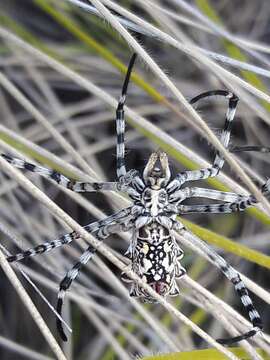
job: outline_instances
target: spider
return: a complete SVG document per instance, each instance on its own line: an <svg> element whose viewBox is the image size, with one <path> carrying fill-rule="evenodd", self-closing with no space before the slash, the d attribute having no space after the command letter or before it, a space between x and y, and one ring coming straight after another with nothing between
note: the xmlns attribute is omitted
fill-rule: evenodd
<svg viewBox="0 0 270 360"><path fill-rule="evenodd" d="M231 192L226 192L191 186L186 186L186 183L217 176L224 165L224 158L217 152L212 166L192 171L186 171L179 173L172 179L166 153L159 151L152 153L144 169L142 176L134 169L127 171L125 164L125 147L124 136L125 130L124 107L129 82L136 55L131 58L122 88L122 93L116 110L117 154L117 182L81 182L70 179L54 170L37 165L3 154L4 159L16 167L31 171L51 180L64 187L76 192L106 191L110 190L126 192L134 204L102 220L94 222L84 227L86 231L95 235L98 240L102 241L110 235L122 231L132 230L133 234L130 245L126 254L131 260L131 269L159 294L163 296L174 296L180 293L175 279L182 277L186 272L180 262L184 254L173 234L174 230L186 238L196 246L204 249L209 261L217 267L232 283L248 315L253 327L248 331L238 336L226 339L216 340L223 344L231 344L251 337L262 330L262 321L238 272L202 240L192 235L176 217L180 215L195 213L228 213L242 211L257 203L256 197L250 195L246 196ZM213 90L201 94L192 99L189 103L193 104L202 99L213 96L221 96L228 100L228 109L226 115L224 128L220 140L224 147L228 148L231 129L238 101L237 96L227 90ZM89 245L77 262L66 274L59 286L57 306L57 312L61 314L65 294L79 273L81 269L93 256L96 249ZM74 231L57 239L43 244L6 258L10 262L19 261L28 257L47 252L53 249L72 242L79 237ZM135 282L122 274L123 280L131 282L130 295L140 298L144 301L154 302L153 298ZM181 203L185 200L193 197L212 199L221 202L207 205L185 205ZM61 321L57 319L57 328L62 339L67 341ZM269 195L270 189L270 179L262 186L262 194Z"/></svg>

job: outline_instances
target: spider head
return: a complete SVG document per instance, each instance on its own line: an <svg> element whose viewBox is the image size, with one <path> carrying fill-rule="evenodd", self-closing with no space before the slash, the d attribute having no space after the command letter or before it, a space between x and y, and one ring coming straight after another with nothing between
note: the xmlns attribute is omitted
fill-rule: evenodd
<svg viewBox="0 0 270 360"><path fill-rule="evenodd" d="M168 160L167 154L161 151L157 151L157 152L152 153L148 161L143 173L143 177L146 184L150 186L154 189L157 190L167 185L171 175Z"/></svg>

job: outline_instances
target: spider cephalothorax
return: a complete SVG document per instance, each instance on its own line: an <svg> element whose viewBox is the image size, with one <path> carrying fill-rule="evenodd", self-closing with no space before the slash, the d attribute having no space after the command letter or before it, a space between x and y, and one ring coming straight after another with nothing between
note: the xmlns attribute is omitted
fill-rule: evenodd
<svg viewBox="0 0 270 360"><path fill-rule="evenodd" d="M151 217L156 217L164 212L164 209L168 202L168 196L167 192L165 188L170 178L170 172L167 155L163 152L160 151L152 153L146 166L143 173L143 178L145 185L144 189L141 196L141 203L144 209L145 209L145 213Z"/></svg>
<svg viewBox="0 0 270 360"><path fill-rule="evenodd" d="M185 271L180 263L183 253L175 239L173 231L180 233L194 246L201 249L209 261L220 270L232 283L246 311L253 326L251 330L233 338L219 341L227 344L246 339L254 335L262 329L261 319L253 304L246 288L237 271L232 267L218 254L205 243L187 230L177 219L177 215L182 215L190 213L229 213L237 211L242 211L255 204L256 200L252 195L246 196L230 192L225 192L191 186L182 188L185 183L217 176L224 163L223 157L216 153L213 165L202 169L182 172L172 179L169 167L167 155L161 151L154 152L150 157L141 178L136 170L126 171L124 135L125 128L124 107L129 80L136 56L135 53L131 59L116 112L117 151L117 182L83 182L72 180L57 172L7 155L2 155L7 161L15 166L37 173L73 191L80 192L113 190L128 193L133 205L108 217L85 226L85 230L93 234L101 241L111 234L131 230L133 234L127 254L131 260L131 269L159 294L164 296L178 294L176 279L184 275ZM191 100L191 104L209 96L221 96L228 100L229 104L224 127L221 137L221 142L224 147L228 147L232 122L233 121L238 99L233 93L223 90L215 90L203 93ZM60 315L65 294L72 282L77 276L82 266L88 262L96 251L90 244L76 264L67 273L61 282L58 296L57 309ZM56 240L51 241L7 258L9 262L17 261L27 257L46 252L52 249L68 243L77 238L78 234L74 232L65 235ZM131 284L131 295L139 297L145 301L153 301L152 297L132 280L127 279ZM205 198L221 201L217 204L201 205L183 205L182 200L193 198ZM63 340L67 340L61 321L57 318L57 326ZM263 195L269 195L270 187L270 179L262 188Z"/></svg>

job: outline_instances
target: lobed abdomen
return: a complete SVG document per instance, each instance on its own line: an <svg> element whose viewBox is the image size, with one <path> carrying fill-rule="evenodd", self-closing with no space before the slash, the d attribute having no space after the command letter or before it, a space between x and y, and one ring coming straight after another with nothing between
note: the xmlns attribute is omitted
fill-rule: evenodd
<svg viewBox="0 0 270 360"><path fill-rule="evenodd" d="M185 270L181 267L180 260L183 256L183 252L180 248L169 230L163 226L153 221L151 224L144 226L138 230L132 251L132 270L158 293L163 296L170 295L177 295L179 292L175 279L185 274ZM144 289L140 288L137 284L132 283L131 295L144 298L145 301L152 301L152 298L146 293Z"/></svg>

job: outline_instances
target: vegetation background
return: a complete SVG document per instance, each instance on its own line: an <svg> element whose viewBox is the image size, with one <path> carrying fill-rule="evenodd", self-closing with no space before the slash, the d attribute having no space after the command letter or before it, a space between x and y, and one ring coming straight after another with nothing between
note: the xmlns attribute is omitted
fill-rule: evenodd
<svg viewBox="0 0 270 360"><path fill-rule="evenodd" d="M93 0L11 0L1 1L0 14L0 145L2 151L51 167L72 178L89 180L100 179L113 181L115 177L115 130L114 115L128 61L134 50L139 54L128 95L126 144L128 167L142 170L151 152L160 147L168 153L173 174L183 170L203 167L214 158L215 149L220 148L218 137L223 126L227 103L222 99L216 98L200 103L193 112L187 101L201 92L214 89L231 89L240 97L230 145L269 145L270 126L269 67L270 6L267 0L254 1L202 0L139 0L129 1ZM80 224L85 225L126 206L128 200L119 194L74 194L32 174L24 173L30 183L17 170L11 175L1 159L0 188L0 219L1 263L0 338L0 359L88 359L92 360L129 359L171 353L161 359L174 359L172 352L179 352L176 359L270 359L270 338L257 336L237 349L227 349L217 344L214 339L245 331L250 328L238 297L229 281L195 249L190 249L184 241L185 256L182 262L188 275L179 280L180 296L159 305L147 305L129 297L127 286L119 280L121 271L128 264L124 254L128 246L130 234L121 234L110 237L106 243L107 247L86 266L66 297L63 317L73 330L67 343L61 344L55 328L55 315L44 299L55 307L59 282L87 245L85 239L42 256L37 256L12 267L14 274L5 260L5 255L54 239L75 228L60 208ZM270 206L258 190L269 174L269 154L251 152L234 154L225 151L226 165L219 177L198 185L243 193L252 192L264 204L244 213L228 215L194 215L181 219L190 230L214 247L242 274L265 325L265 334L269 331L270 316L269 271L270 266L269 245ZM48 196L42 198L35 186ZM114 254L116 261L105 255Z"/></svg>

